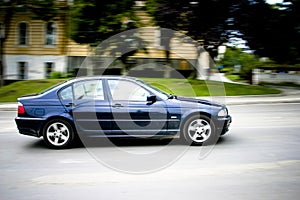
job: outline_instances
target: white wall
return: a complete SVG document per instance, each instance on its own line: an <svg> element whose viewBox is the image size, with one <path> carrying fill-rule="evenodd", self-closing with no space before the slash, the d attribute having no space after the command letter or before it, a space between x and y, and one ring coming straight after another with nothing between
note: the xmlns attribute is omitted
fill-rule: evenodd
<svg viewBox="0 0 300 200"><path fill-rule="evenodd" d="M262 82L271 83L280 83L289 82L297 84L300 84L300 72L295 71L291 71L286 73L276 73L272 71L268 70L266 70L254 69L253 74L253 82L254 84L258 84Z"/></svg>
<svg viewBox="0 0 300 200"><path fill-rule="evenodd" d="M19 72L18 65L19 62L27 62L27 68L28 66L27 73L27 78L25 79L41 79L46 78L46 68L45 63L48 62L52 62L54 63L54 67L52 71L57 71L66 72L67 61L67 57L65 56L43 56L21 55L7 55L5 56L6 68L4 74L6 77L6 79L16 79L20 78L18 76Z"/></svg>

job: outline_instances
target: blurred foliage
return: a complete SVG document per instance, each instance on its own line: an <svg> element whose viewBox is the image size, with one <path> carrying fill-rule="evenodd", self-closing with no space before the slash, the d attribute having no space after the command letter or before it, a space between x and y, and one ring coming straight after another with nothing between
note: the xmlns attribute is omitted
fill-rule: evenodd
<svg viewBox="0 0 300 200"><path fill-rule="evenodd" d="M60 4L60 5L56 3L58 1L54 0L4 0L0 1L0 11L3 15L4 13L4 22L6 26L6 32L11 18L15 12L30 12L35 15L31 16L35 19L38 19L46 21L48 21L54 18L62 10L68 10L68 6Z"/></svg>
<svg viewBox="0 0 300 200"><path fill-rule="evenodd" d="M67 77L66 76L63 72L59 71L55 71L51 73L49 78L52 79L59 79Z"/></svg>
<svg viewBox="0 0 300 200"><path fill-rule="evenodd" d="M34 19L37 19L45 21L49 21L51 20L59 14L62 14L62 10L66 11L70 9L69 8L67 4L57 4L57 0L3 0L1 1L0 2L0 14L2 15L3 19L2 23L4 24L5 36L3 43L10 33L11 21L15 13L30 13L34 15L30 16Z"/></svg>
<svg viewBox="0 0 300 200"><path fill-rule="evenodd" d="M147 10L155 19L157 25L175 30L182 31L196 40L204 40L204 46L213 58L217 55L217 47L232 38L240 38L246 40L249 47L260 57L268 57L279 63L295 64L300 62L300 0L288 0L289 3L270 5L263 0L200 0L190 1L180 0L176 1L168 0L147 0Z"/></svg>
<svg viewBox="0 0 300 200"><path fill-rule="evenodd" d="M227 67L219 69L219 71L220 73L231 74L234 72L234 68L230 67Z"/></svg>
<svg viewBox="0 0 300 200"><path fill-rule="evenodd" d="M71 15L71 38L75 40L78 43L96 44L110 37L127 29L134 28L134 24L130 23L125 23L135 20L133 12L133 6L135 2L134 0L74 0L74 4L72 8Z"/></svg>
<svg viewBox="0 0 300 200"><path fill-rule="evenodd" d="M70 28L71 32L70 35L73 40L78 43L83 43L97 46L96 51L96 55L102 55L108 52L112 56L119 57L119 60L125 65L125 70L129 69L132 65L127 59L139 51L147 52L146 48L147 44L138 35L136 30L137 26L137 17L134 13L134 9L135 1L133 0L74 0L74 4L71 13L71 24ZM131 30L127 32L123 31ZM122 32L122 35L118 34Z"/></svg>
<svg viewBox="0 0 300 200"><path fill-rule="evenodd" d="M237 72L240 76L242 78L248 80L251 78L252 69L256 68L266 62L260 61L258 57L257 57L253 54L243 52L242 49L234 48L227 48L225 53L223 59L218 62L218 64L224 66L223 70L228 69L227 71L231 73L234 73L234 67L236 66L240 66L240 70L241 71Z"/></svg>
<svg viewBox="0 0 300 200"><path fill-rule="evenodd" d="M232 11L232 16L233 14L235 28L243 34L243 38L248 41L250 48L254 50L256 54L262 57L268 57L280 64L295 64L300 63L300 0L287 0L288 3L273 5L266 4L263 0L256 0L254 1L239 1L236 9Z"/></svg>
<svg viewBox="0 0 300 200"><path fill-rule="evenodd" d="M226 35L227 25L226 21L229 17L230 7L234 0L211 0L193 1L179 0L175 1L169 0L147 0L146 4L148 12L153 16L157 25L161 27L183 32L197 41L201 40L206 50L210 53L211 57L216 57L218 52L217 51L218 47L222 44L227 41Z"/></svg>
<svg viewBox="0 0 300 200"><path fill-rule="evenodd" d="M223 58L221 60L216 63L224 67L219 72L226 73L226 77L234 81L237 81L242 82L246 80L250 81L253 69L256 68L268 70L272 70L276 72L280 72L281 71L285 72L292 71L300 71L300 64L291 65L283 64L279 64L269 59L261 59L256 56L253 54L248 53L244 52L243 51L242 49L231 47L233 48L227 48ZM240 70L234 69L238 66L240 66Z"/></svg>
<svg viewBox="0 0 300 200"><path fill-rule="evenodd" d="M237 74L232 74L228 73L227 75L226 73L226 77L231 80L237 82L245 82L245 80L244 79L240 79L242 78Z"/></svg>

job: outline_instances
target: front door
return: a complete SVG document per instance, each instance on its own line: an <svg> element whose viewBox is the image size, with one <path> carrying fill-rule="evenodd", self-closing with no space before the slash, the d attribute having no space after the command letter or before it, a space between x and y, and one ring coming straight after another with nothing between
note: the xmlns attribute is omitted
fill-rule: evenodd
<svg viewBox="0 0 300 200"><path fill-rule="evenodd" d="M150 137L159 134L163 134L167 129L167 110L165 109L165 105L164 101L148 102L146 98L152 94L148 90L134 82L129 80L123 80L113 79L108 81L108 87L110 92L112 116L113 119L112 124L112 135L119 135L142 136Z"/></svg>

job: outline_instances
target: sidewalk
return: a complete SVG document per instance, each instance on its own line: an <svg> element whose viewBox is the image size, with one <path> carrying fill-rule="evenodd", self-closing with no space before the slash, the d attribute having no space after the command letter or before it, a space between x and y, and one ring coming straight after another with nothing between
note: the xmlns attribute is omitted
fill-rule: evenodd
<svg viewBox="0 0 300 200"><path fill-rule="evenodd" d="M219 96L212 97L208 96L204 97L196 97L200 99L205 99L218 102L223 103L227 105L235 105L256 104L260 104L281 103L300 103L300 89L291 88L285 87L279 87L281 88L275 87L284 91L280 94L274 95L265 95L243 96L225 96L217 97ZM0 103L0 111L17 111L17 106L19 105L16 102L12 103Z"/></svg>
<svg viewBox="0 0 300 200"><path fill-rule="evenodd" d="M0 103L0 111L17 111L18 103L9 102L7 103Z"/></svg>

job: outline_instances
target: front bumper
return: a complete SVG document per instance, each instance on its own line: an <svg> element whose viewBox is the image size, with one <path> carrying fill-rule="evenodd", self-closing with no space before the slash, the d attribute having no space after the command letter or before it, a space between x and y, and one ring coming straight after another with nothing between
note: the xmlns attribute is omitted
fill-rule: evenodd
<svg viewBox="0 0 300 200"><path fill-rule="evenodd" d="M41 132L42 125L44 124L44 119L40 118L30 118L22 117L19 117L15 118L15 121L20 134L32 136L36 137L40 137L41 136L40 132Z"/></svg>
<svg viewBox="0 0 300 200"><path fill-rule="evenodd" d="M229 129L229 128L232 121L232 118L229 114L228 116L220 118L217 118L216 123L215 121L217 132L221 134L219 135L223 135L230 130Z"/></svg>

